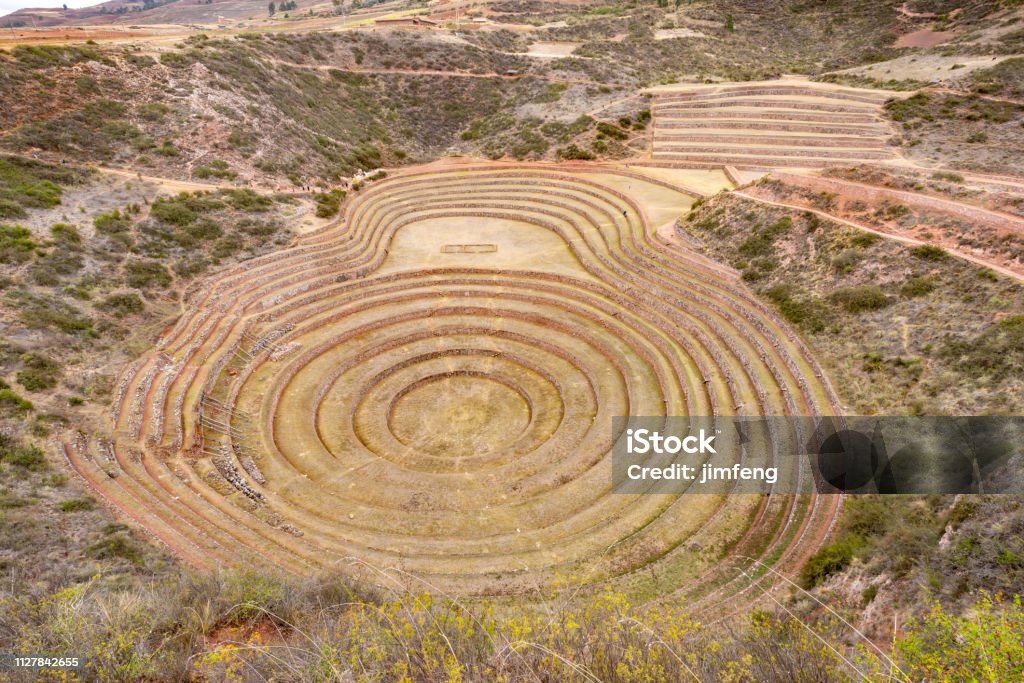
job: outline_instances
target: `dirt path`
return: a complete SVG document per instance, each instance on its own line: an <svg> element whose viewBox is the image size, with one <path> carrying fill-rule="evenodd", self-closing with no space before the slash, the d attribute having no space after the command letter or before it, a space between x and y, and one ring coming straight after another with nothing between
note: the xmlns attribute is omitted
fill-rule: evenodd
<svg viewBox="0 0 1024 683"><path fill-rule="evenodd" d="M163 177L146 175L127 169L97 166L96 170L104 174L120 176L129 179L152 183L174 192L210 191L225 188L237 187L226 183L207 183L172 179Z"/></svg>
<svg viewBox="0 0 1024 683"><path fill-rule="evenodd" d="M208 182L202 182L187 180L181 180L159 176L146 175L127 169L96 166L96 170L103 173L154 184L158 185L172 192L214 191L224 189L250 189L262 192L271 192L282 194L307 195L311 190L305 190L300 187L287 187L283 188L278 185L268 185L256 183Z"/></svg>
<svg viewBox="0 0 1024 683"><path fill-rule="evenodd" d="M569 79L530 73L512 74L501 74L494 72L487 72L479 73L475 72L426 69L374 68L363 68L325 64L303 64L274 59L269 59L265 62L301 69L320 70L325 71L336 70L353 73L366 74L428 75L433 76L490 79L498 78L512 80L522 78L532 78L556 83L575 84L598 86L603 84L596 81L584 79Z"/></svg>
<svg viewBox="0 0 1024 683"><path fill-rule="evenodd" d="M903 203L923 211L936 211L946 215L955 216L965 219L976 225L980 225L996 231L1010 231L1024 235L1024 217L1013 213L969 203L957 201L939 193L929 192L912 192L891 187L877 186L851 180L836 178L823 179L814 175L777 171L772 174L772 178L810 189L837 192L840 196L865 199L869 201L881 201L888 200Z"/></svg>
<svg viewBox="0 0 1024 683"><path fill-rule="evenodd" d="M879 230L873 226L835 216L826 212L794 204L764 199L739 190L733 190L733 194L764 204L795 211L812 213L829 220L865 231L912 246L935 245L935 243ZM988 260L950 248L946 244L940 245L950 254L957 257L988 268L1001 274L1019 281L1024 281L1024 272L1016 271L994 263Z"/></svg>
<svg viewBox="0 0 1024 683"><path fill-rule="evenodd" d="M1024 192L1024 179L1016 179L1009 176L990 175L978 173L957 171L953 170L952 172L960 174L968 181L984 184L1000 185L1009 188L1017 192Z"/></svg>

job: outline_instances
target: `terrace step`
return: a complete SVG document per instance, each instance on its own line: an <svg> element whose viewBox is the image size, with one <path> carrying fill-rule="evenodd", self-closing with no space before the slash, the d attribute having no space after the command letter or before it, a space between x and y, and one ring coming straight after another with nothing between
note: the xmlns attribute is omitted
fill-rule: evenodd
<svg viewBox="0 0 1024 683"><path fill-rule="evenodd" d="M740 168L750 168L768 170L774 167L805 168L822 168L830 166L865 163L879 160L854 157L829 158L819 157L781 157L765 155L719 154L663 152L655 151L652 156L654 161L664 161L673 162L672 168L689 168L696 164L704 164L704 167L720 167L724 165L731 165Z"/></svg>
<svg viewBox="0 0 1024 683"><path fill-rule="evenodd" d="M781 98L777 100L768 99L738 98L733 100L704 102L655 103L652 107L652 112L663 114L675 111L689 111L747 109L759 109L776 111L817 112L832 112L840 115L845 114L864 115L878 110L870 106L855 106L827 101L798 101Z"/></svg>
<svg viewBox="0 0 1024 683"><path fill-rule="evenodd" d="M776 120L811 123L837 123L837 118L836 114L790 111L783 111L774 109L751 107L730 109L726 111L713 112L687 110L667 111L662 114L662 118L670 118L674 120L686 120L705 121L710 119L719 120L725 119L732 120L750 119L759 120ZM879 125L880 117L874 113L842 114L843 125L853 125L858 123Z"/></svg>
<svg viewBox="0 0 1024 683"><path fill-rule="evenodd" d="M877 137L887 137L887 130L880 125L871 126L855 125L857 126L806 124L765 121L742 121L716 120L678 122L673 119L659 119L653 128L655 134L665 131L674 132L692 130L706 131L711 130L735 131L742 132L748 131L756 133L762 131L772 134L786 134L835 135L839 136L872 138Z"/></svg>
<svg viewBox="0 0 1024 683"><path fill-rule="evenodd" d="M691 93L686 93L658 96L658 100L667 102L717 100L755 95L762 96L788 96L821 98L853 101L876 105L882 104L892 97L886 94L862 92L858 93L848 91L824 89L810 87L765 85L767 86L731 87L704 91L696 90Z"/></svg>
<svg viewBox="0 0 1024 683"><path fill-rule="evenodd" d="M691 145L683 143L668 143L657 146L654 154L684 152L690 154L706 154L733 153L749 156L778 157L816 157L824 159L845 158L868 160L878 160L889 159L895 156L893 152L882 148L872 149L809 147L752 147L748 144L738 142L731 144L722 144L713 146Z"/></svg>
<svg viewBox="0 0 1024 683"><path fill-rule="evenodd" d="M777 145L785 147L823 147L840 148L883 149L887 147L885 140L880 138L825 136L811 137L799 135L738 135L732 131L721 131L717 133L702 132L693 134L654 134L654 142L668 148L678 143L713 143L725 145Z"/></svg>

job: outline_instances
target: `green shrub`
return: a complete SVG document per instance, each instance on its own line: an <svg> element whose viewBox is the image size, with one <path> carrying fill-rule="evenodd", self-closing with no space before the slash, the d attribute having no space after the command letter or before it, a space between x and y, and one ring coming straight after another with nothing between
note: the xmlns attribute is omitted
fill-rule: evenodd
<svg viewBox="0 0 1024 683"><path fill-rule="evenodd" d="M575 144L571 144L560 149L555 153L560 159L569 160L592 160L596 158L595 155L579 147Z"/></svg>
<svg viewBox="0 0 1024 683"><path fill-rule="evenodd" d="M889 306L892 302L882 289L875 285L866 285L862 286L850 287L837 289L830 294L830 300L841 305L849 312L854 314L866 311L877 310Z"/></svg>
<svg viewBox="0 0 1024 683"><path fill-rule="evenodd" d="M27 216L27 212L20 204L13 200L1 197L0 198L0 218L22 218Z"/></svg>
<svg viewBox="0 0 1024 683"><path fill-rule="evenodd" d="M814 233L819 229L821 221L819 216L812 212L805 212L804 216L806 223L806 231L809 233Z"/></svg>
<svg viewBox="0 0 1024 683"><path fill-rule="evenodd" d="M82 244L82 238L76 227L72 225L63 223L58 223L51 226L51 235L55 241L65 247Z"/></svg>
<svg viewBox="0 0 1024 683"><path fill-rule="evenodd" d="M980 69L972 73L970 77L973 82L974 92L989 94L1000 93L1009 98L1017 99L1024 98L1024 58L1014 57L1000 62L994 66L986 69ZM1002 37L1003 41L1017 45L1015 51L1019 52L1019 48L1024 44L1024 31L1017 30L1006 34Z"/></svg>
<svg viewBox="0 0 1024 683"><path fill-rule="evenodd" d="M971 377L989 376L999 380L1009 377L1017 377L1024 376L1024 316L1019 315L1006 318L992 325L972 338L950 341L941 352L942 357L951 359L960 371Z"/></svg>
<svg viewBox="0 0 1024 683"><path fill-rule="evenodd" d="M171 284L172 278L166 267L157 261L147 260L131 260L125 264L125 281L131 288L142 289L156 287L165 288Z"/></svg>
<svg viewBox="0 0 1024 683"><path fill-rule="evenodd" d="M927 120L933 118L929 111L927 106L930 102L929 96L923 92L919 92L914 95L905 99L894 99L889 101L885 104L885 108L892 120L897 121L906 121L918 118L923 118Z"/></svg>
<svg viewBox="0 0 1024 683"><path fill-rule="evenodd" d="M624 140L628 138L628 134L620 128L612 124L605 122L597 122L597 132L615 140Z"/></svg>
<svg viewBox="0 0 1024 683"><path fill-rule="evenodd" d="M177 198L159 198L153 202L150 212L150 216L155 219L164 223L179 226L184 226L196 220L197 214L179 197Z"/></svg>
<svg viewBox="0 0 1024 683"><path fill-rule="evenodd" d="M204 257L188 258L181 259L175 262L173 267L175 272L179 277L184 278L191 277L203 272L210 265L210 261Z"/></svg>
<svg viewBox="0 0 1024 683"><path fill-rule="evenodd" d="M182 69L191 65L194 61L190 54L186 52L165 52L160 54L159 59L160 63L172 69Z"/></svg>
<svg viewBox="0 0 1024 683"><path fill-rule="evenodd" d="M63 512L70 513L88 511L95 509L95 499L86 497L86 498L65 500L59 504L59 509Z"/></svg>
<svg viewBox="0 0 1024 683"><path fill-rule="evenodd" d="M149 121L157 122L163 120L167 114L171 111L170 107L162 103L156 102L149 102L138 105L136 110L140 118Z"/></svg>
<svg viewBox="0 0 1024 683"><path fill-rule="evenodd" d="M956 530L962 523L974 516L978 509L978 505L975 501L965 498L960 498L950 510L947 517L947 522Z"/></svg>
<svg viewBox="0 0 1024 683"><path fill-rule="evenodd" d="M220 194L232 208L251 213L264 212L269 210L273 204L273 199L267 196L259 194L252 190L247 188L240 189L226 189L220 190Z"/></svg>
<svg viewBox="0 0 1024 683"><path fill-rule="evenodd" d="M7 264L20 264L29 260L38 245L32 240L32 233L26 228L19 226L6 226L0 226L0 262Z"/></svg>
<svg viewBox="0 0 1024 683"><path fill-rule="evenodd" d="M904 297L911 298L922 296L931 292L936 288L936 284L933 278L918 276L909 279L903 284L900 291Z"/></svg>
<svg viewBox="0 0 1024 683"><path fill-rule="evenodd" d="M918 258L931 261L942 261L949 258L949 254L942 248L936 245L924 244L911 249L911 254Z"/></svg>
<svg viewBox="0 0 1024 683"><path fill-rule="evenodd" d="M988 280L986 281L996 282L999 280L999 276L996 272L991 269L986 267L982 267L977 270L976 274L979 279Z"/></svg>
<svg viewBox="0 0 1024 683"><path fill-rule="evenodd" d="M51 208L60 204L62 192L60 185L78 182L85 176L84 172L14 157L2 157L0 161L0 218L15 218L25 216L25 208Z"/></svg>
<svg viewBox="0 0 1024 683"><path fill-rule="evenodd" d="M739 246L739 252L747 257L768 256L774 254L774 244L777 238L791 229L793 224L792 219L787 216L762 229L758 229Z"/></svg>
<svg viewBox="0 0 1024 683"><path fill-rule="evenodd" d="M18 45L11 50L11 55L21 63L32 69L40 69L61 66L68 66L87 61L95 61L110 64L110 60L105 57L96 48L70 45Z"/></svg>
<svg viewBox="0 0 1024 683"><path fill-rule="evenodd" d="M230 169L228 163L222 160L214 160L207 166L199 166L194 171L194 175L201 179L213 178L230 180L236 178L238 174Z"/></svg>
<svg viewBox="0 0 1024 683"><path fill-rule="evenodd" d="M876 372L882 370L884 367L884 358L881 353L873 352L864 353L864 361L862 367L866 372Z"/></svg>
<svg viewBox="0 0 1024 683"><path fill-rule="evenodd" d="M57 285L59 281L59 276L71 275L78 272L83 266L83 259L79 252L79 246L72 244L63 243L55 245L54 249L42 255L34 265L32 269L33 276L39 284Z"/></svg>
<svg viewBox="0 0 1024 683"><path fill-rule="evenodd" d="M279 222L247 219L243 219L236 224L237 229L248 235L256 237L266 237L272 235L282 229L283 227Z"/></svg>
<svg viewBox="0 0 1024 683"><path fill-rule="evenodd" d="M170 140L166 139L162 141L161 145L154 150L159 155L167 157L176 157L180 155L180 151L176 148Z"/></svg>
<svg viewBox="0 0 1024 683"><path fill-rule="evenodd" d="M96 559L112 559L123 558L136 565L142 564L143 558L142 549L123 534L116 534L101 540L87 548L87 554Z"/></svg>
<svg viewBox="0 0 1024 683"><path fill-rule="evenodd" d="M316 202L316 217L327 218L335 216L339 213L341 204L347 194L341 189L333 189L328 192L322 193L314 193L313 197Z"/></svg>
<svg viewBox="0 0 1024 683"><path fill-rule="evenodd" d="M857 536L868 537L880 536L891 527L895 518L894 509L889 499L877 496L858 496L850 499L844 510L844 515L840 526L842 534L852 534Z"/></svg>
<svg viewBox="0 0 1024 683"><path fill-rule="evenodd" d="M887 206L884 210L879 209L879 213L887 220L896 220L911 214L911 210L908 206L900 204ZM864 233L868 235L873 235L876 239L877 242L878 236L871 233Z"/></svg>
<svg viewBox="0 0 1024 683"><path fill-rule="evenodd" d="M273 576L253 571L242 571L229 576L225 586L225 595L232 605L236 606L228 618L230 623L239 624L261 616L264 609L281 603L286 594L285 587L280 580Z"/></svg>
<svg viewBox="0 0 1024 683"><path fill-rule="evenodd" d="M243 248L243 244L239 237L232 235L223 238L217 241L214 245L211 253L214 258L226 258L232 256Z"/></svg>
<svg viewBox="0 0 1024 683"><path fill-rule="evenodd" d="M13 495L0 489L0 510L7 510L23 508L36 504L36 500ZM0 567L5 566L1 562Z"/></svg>
<svg viewBox="0 0 1024 683"><path fill-rule="evenodd" d="M19 311L19 316L26 326L32 329L49 329L56 330L69 334L93 334L91 319L81 316L79 311L66 303L60 300L32 295L27 295L22 292L12 292L9 296Z"/></svg>
<svg viewBox="0 0 1024 683"><path fill-rule="evenodd" d="M211 240L221 236L223 232L222 228L214 221L206 217L200 217L194 222L184 227L184 234L196 240ZM192 239L185 240L179 234L176 239L184 246L192 246Z"/></svg>
<svg viewBox="0 0 1024 683"><path fill-rule="evenodd" d="M26 390L36 392L54 388L57 384L62 373L61 366L55 361L37 352L31 352L22 356L21 360L26 367L16 374L17 380Z"/></svg>
<svg viewBox="0 0 1024 683"><path fill-rule="evenodd" d="M4 462L29 471L42 471L47 469L47 464L44 452L34 445L26 446L17 445L10 437L5 436L0 442L0 462Z"/></svg>
<svg viewBox="0 0 1024 683"><path fill-rule="evenodd" d="M814 554L800 570L800 582L806 588L812 588L819 585L831 576L847 568L854 558L858 550L864 546L864 540L858 536L846 536L823 547Z"/></svg>
<svg viewBox="0 0 1024 683"><path fill-rule="evenodd" d="M134 315L142 312L145 308L144 302L136 293L124 293L122 294L115 294L108 297L102 302L95 306L99 309L109 313L118 318L122 318L128 315Z"/></svg>
<svg viewBox="0 0 1024 683"><path fill-rule="evenodd" d="M116 208L110 212L102 214L94 219L94 223L97 233L104 235L115 235L127 232L131 227L131 221L129 217ZM154 205L154 209L161 200L159 198Z"/></svg>
<svg viewBox="0 0 1024 683"><path fill-rule="evenodd" d="M766 292L767 297L776 304L783 316L790 322L802 328L812 332L821 332L827 327L829 320L828 309L821 301L802 294L791 285L777 285Z"/></svg>
<svg viewBox="0 0 1024 683"><path fill-rule="evenodd" d="M852 272L854 268L860 261L863 255L860 249L852 248L854 249L847 249L841 252L830 261L833 268L840 272L847 273Z"/></svg>
<svg viewBox="0 0 1024 683"><path fill-rule="evenodd" d="M880 235L870 232L863 231L855 234L851 240L851 244L856 247L867 248L877 243L882 239Z"/></svg>
<svg viewBox="0 0 1024 683"><path fill-rule="evenodd" d="M23 416L24 414L33 410L33 405L31 401L23 398L9 388L0 388L0 413L6 416Z"/></svg>
<svg viewBox="0 0 1024 683"><path fill-rule="evenodd" d="M763 256L767 256L774 253L774 239L765 232L759 232L747 238L738 248L739 253L749 257Z"/></svg>
<svg viewBox="0 0 1024 683"><path fill-rule="evenodd" d="M562 83L548 83L544 89L533 101L537 103L552 103L557 102L568 87L568 84Z"/></svg>
<svg viewBox="0 0 1024 683"><path fill-rule="evenodd" d="M1004 681L1021 680L1024 675L1024 613L1020 596L1014 596L1009 604L1001 596L991 597L986 595L966 615L958 616L948 613L936 602L928 615L908 622L906 635L897 642L897 649L905 667L913 680L928 681Z"/></svg>

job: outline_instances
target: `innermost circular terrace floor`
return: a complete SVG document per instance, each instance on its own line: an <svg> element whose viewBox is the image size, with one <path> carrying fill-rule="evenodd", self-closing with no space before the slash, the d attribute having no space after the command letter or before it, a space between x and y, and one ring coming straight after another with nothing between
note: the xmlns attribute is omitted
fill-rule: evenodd
<svg viewBox="0 0 1024 683"><path fill-rule="evenodd" d="M488 377L468 373L451 376L437 376L428 378L407 389L392 405L389 423L394 436L405 445L438 457L459 457L492 452L512 444L531 422L531 411L526 398L512 386Z"/></svg>

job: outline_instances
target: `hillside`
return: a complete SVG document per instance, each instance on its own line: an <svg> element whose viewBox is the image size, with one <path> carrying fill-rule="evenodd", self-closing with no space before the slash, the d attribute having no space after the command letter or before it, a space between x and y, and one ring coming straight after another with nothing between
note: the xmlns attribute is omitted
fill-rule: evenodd
<svg viewBox="0 0 1024 683"><path fill-rule="evenodd" d="M0 23L12 27L23 27L98 26L116 24L149 25L174 24L203 24L212 25L217 24L220 17L232 20L242 20L264 17L267 12L267 4L257 0L219 0L215 2L203 0L146 0L139 2L132 0L108 0L88 7L73 9L22 9L0 18Z"/></svg>

